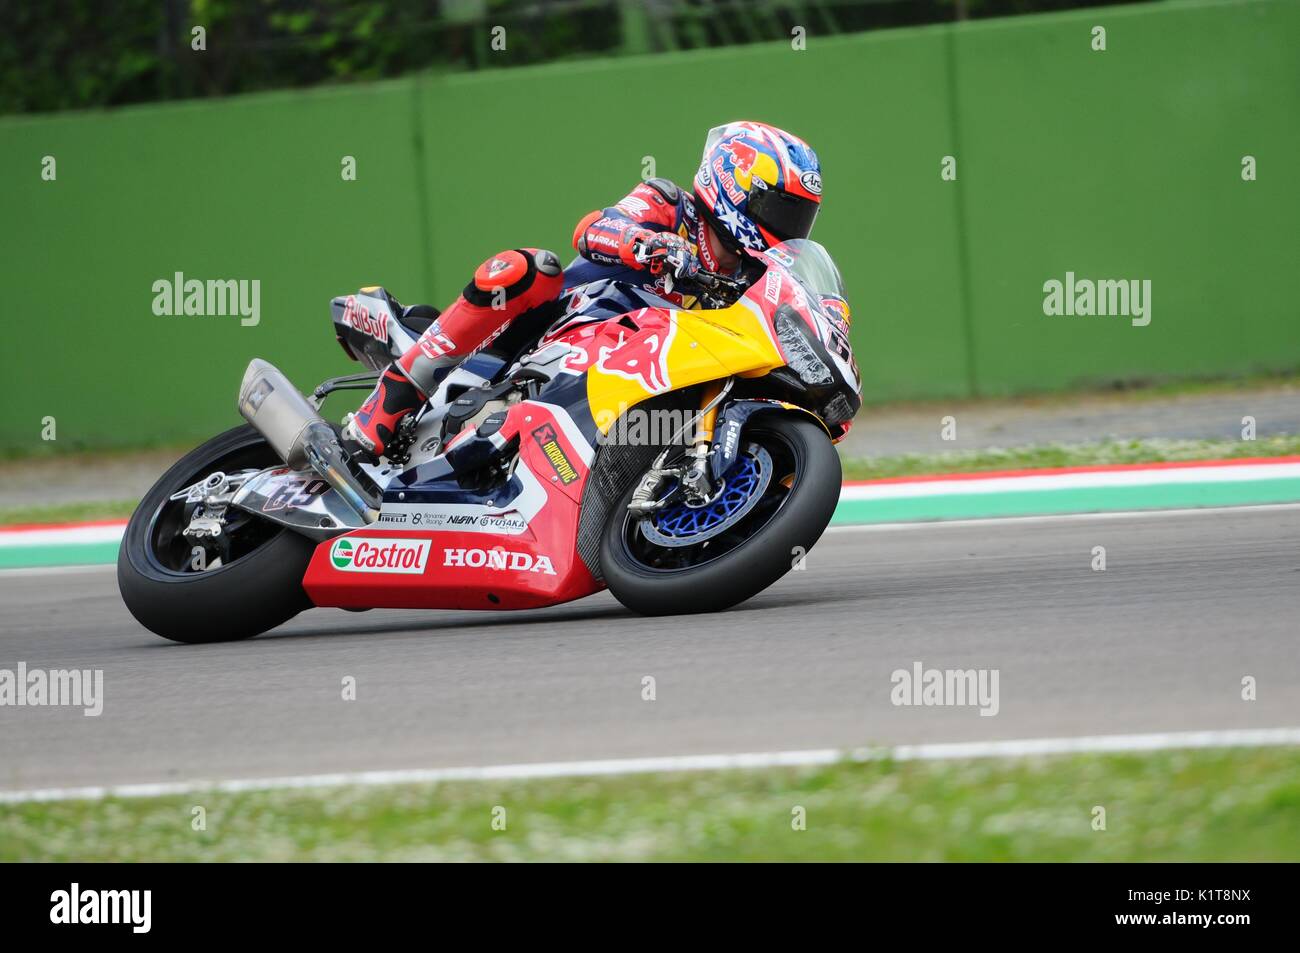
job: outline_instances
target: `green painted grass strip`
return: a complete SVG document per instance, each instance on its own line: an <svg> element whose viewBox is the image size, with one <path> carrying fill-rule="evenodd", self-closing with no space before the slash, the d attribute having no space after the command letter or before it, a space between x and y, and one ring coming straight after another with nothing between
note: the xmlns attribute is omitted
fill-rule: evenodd
<svg viewBox="0 0 1300 953"><path fill-rule="evenodd" d="M90 564L111 564L116 562L119 546L118 542L106 541L89 543L51 544L24 546L0 547L0 569L25 568Z"/></svg>
<svg viewBox="0 0 1300 953"><path fill-rule="evenodd" d="M845 524L1007 517L1011 516L1250 505L1300 501L1300 480L1287 478L1230 482L1070 488L1014 492L949 494L933 496L841 501L832 520L832 524Z"/></svg>
<svg viewBox="0 0 1300 953"><path fill-rule="evenodd" d="M865 500L841 500L831 522L837 525L1007 517L1037 515L1251 505L1300 501L1300 480L1292 478L1243 481L1060 489L989 493L956 493L943 495ZM119 547L118 542L99 542L0 547L0 569L115 563Z"/></svg>

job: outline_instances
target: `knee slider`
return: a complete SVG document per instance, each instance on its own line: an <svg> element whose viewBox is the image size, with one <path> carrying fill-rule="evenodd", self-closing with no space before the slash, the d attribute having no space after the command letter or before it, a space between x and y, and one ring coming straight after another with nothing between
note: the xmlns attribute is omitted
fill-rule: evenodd
<svg viewBox="0 0 1300 953"><path fill-rule="evenodd" d="M471 285L479 291L491 293L497 289L505 289L508 295L511 289L522 282L530 282L535 265L528 256L516 250L502 252L487 259L475 271Z"/></svg>
<svg viewBox="0 0 1300 953"><path fill-rule="evenodd" d="M513 300L531 289L539 274L548 279L560 279L563 270L558 257L550 251L537 249L515 249L502 252L483 262L475 272L473 280L464 289L463 295L469 303L483 307L491 306L499 293L503 292L507 301Z"/></svg>

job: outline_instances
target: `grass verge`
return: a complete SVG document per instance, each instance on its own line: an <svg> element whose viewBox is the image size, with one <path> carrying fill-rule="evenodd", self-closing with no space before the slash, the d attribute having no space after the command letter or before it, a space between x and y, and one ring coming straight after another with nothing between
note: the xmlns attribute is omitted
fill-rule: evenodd
<svg viewBox="0 0 1300 953"><path fill-rule="evenodd" d="M1300 749L1275 748L1068 756L1015 760L843 763L824 768L659 775L190 795L160 798L0 805L0 861L463 861L814 861L1300 861ZM193 830L196 806L206 811L206 830ZM493 811L503 807L506 830L493 830ZM797 807L806 811L806 830L792 827ZM1095 808L1105 808L1105 830L1094 830Z"/></svg>
<svg viewBox="0 0 1300 953"><path fill-rule="evenodd" d="M844 459L844 478L851 480L929 474L1172 461L1186 461L1300 455L1300 434L1267 438L1248 442L1229 440L1136 440L1067 445L1048 445L1018 448ZM0 525L76 522L129 517L136 502L123 500L0 509Z"/></svg>
<svg viewBox="0 0 1300 953"><path fill-rule="evenodd" d="M27 524L52 524L129 518L138 501L110 501L60 504L47 506L21 507L0 509L0 526Z"/></svg>

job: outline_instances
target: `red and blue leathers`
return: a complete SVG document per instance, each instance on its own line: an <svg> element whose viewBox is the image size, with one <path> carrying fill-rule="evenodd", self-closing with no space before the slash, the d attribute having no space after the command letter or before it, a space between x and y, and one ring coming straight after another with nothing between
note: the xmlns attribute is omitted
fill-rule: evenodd
<svg viewBox="0 0 1300 953"><path fill-rule="evenodd" d="M667 289L670 283L662 272L653 272L635 259L636 245L651 236L677 236L686 244L705 270L716 272L722 269L705 234L706 224L697 212L694 196L666 179L653 179L640 185L614 206L590 213L579 222L572 242L579 256L565 271L565 289L596 280L612 278L642 285L675 303L690 303L689 297Z"/></svg>
<svg viewBox="0 0 1300 953"><path fill-rule="evenodd" d="M384 371L374 391L345 425L344 438L374 456L380 456L404 417L425 402L446 374L466 357L490 343L510 325L535 317L540 322L553 317L548 307L566 290L598 279L615 279L640 285L674 303L690 306L694 299L669 289L671 272L663 267L664 256L671 252L710 271L721 271L691 195L665 179L654 179L641 184L614 206L590 213L579 222L572 241L580 256L561 272L556 255L529 247L504 251L484 262L458 298L430 325L415 345Z"/></svg>

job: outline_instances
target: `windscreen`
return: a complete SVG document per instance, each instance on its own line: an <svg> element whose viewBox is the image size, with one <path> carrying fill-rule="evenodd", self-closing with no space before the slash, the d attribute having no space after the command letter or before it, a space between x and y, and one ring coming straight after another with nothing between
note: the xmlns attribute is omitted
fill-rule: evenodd
<svg viewBox="0 0 1300 953"><path fill-rule="evenodd" d="M843 282L837 267L824 247L811 239L786 241L768 250L768 254L787 267L809 291L819 298L825 296L845 297Z"/></svg>

